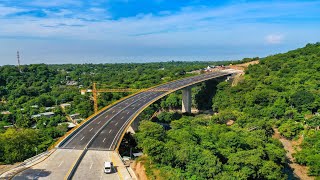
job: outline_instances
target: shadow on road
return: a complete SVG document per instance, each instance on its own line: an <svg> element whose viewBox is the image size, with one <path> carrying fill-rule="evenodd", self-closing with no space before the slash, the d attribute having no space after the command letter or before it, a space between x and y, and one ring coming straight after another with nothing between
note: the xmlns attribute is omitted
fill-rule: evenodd
<svg viewBox="0 0 320 180"><path fill-rule="evenodd" d="M50 175L51 173L51 171L47 171L44 169L29 169L25 171L20 174L16 175L13 179L14 180L32 180L30 179L34 180L38 180L37 179L46 177Z"/></svg>
<svg viewBox="0 0 320 180"><path fill-rule="evenodd" d="M113 172L112 170L111 174L119 172L118 171L118 166L114 166L113 168Z"/></svg>

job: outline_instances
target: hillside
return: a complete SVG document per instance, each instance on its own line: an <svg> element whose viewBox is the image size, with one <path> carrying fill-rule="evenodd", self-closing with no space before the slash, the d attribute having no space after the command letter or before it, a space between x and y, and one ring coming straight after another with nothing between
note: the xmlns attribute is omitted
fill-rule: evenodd
<svg viewBox="0 0 320 180"><path fill-rule="evenodd" d="M282 54L278 54L261 59L259 64L249 65L243 80L233 87L231 82L222 82L217 87L217 91L213 99L213 110L218 113L208 118L203 116L195 117L183 117L170 123L171 129L167 132L158 123L145 121L140 125L140 131L136 136L139 145L148 156L149 163L146 164L147 174L151 177L156 177L162 179L271 179L286 179L293 175L289 173L284 174L286 169L285 152L280 142L272 137L274 127L278 128L282 136L290 140L300 137L304 137L300 150L295 156L296 162L309 167L309 176L320 176L320 133L319 129L320 123L319 109L320 105L320 43L309 44L305 47ZM227 128L225 124L230 120L234 120L235 124ZM152 170L158 168L160 172Z"/></svg>
<svg viewBox="0 0 320 180"><path fill-rule="evenodd" d="M222 82L219 86L219 90L213 101L214 103L213 108L219 112L223 111L228 112L232 111L241 112L242 116L237 118L237 123L242 127L250 128L255 127L257 122L262 121L268 121L272 124L279 127L280 134L289 139L296 138L301 134L304 138L302 145L302 150L295 155L297 162L309 166L309 175L320 176L320 158L319 154L320 148L317 144L320 144L320 133L319 129L320 123L319 109L320 105L320 43L308 44L306 47L291 51L287 53L270 56L261 60L259 65L252 66L247 70L245 80L235 87L229 88L228 84Z"/></svg>

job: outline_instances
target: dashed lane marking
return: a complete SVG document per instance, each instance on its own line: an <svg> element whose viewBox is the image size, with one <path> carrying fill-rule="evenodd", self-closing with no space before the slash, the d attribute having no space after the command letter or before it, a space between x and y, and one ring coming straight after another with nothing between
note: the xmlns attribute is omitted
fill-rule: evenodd
<svg viewBox="0 0 320 180"><path fill-rule="evenodd" d="M57 166L60 167L63 163L64 161L63 161Z"/></svg>

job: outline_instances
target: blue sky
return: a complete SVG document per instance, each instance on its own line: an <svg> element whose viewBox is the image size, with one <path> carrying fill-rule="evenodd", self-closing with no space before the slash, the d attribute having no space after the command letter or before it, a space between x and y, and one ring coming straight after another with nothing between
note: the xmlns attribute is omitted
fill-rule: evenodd
<svg viewBox="0 0 320 180"><path fill-rule="evenodd" d="M89 1L80 0L0 0L0 65L16 63L15 52L19 50L24 64L39 63L101 63L162 61L175 60L218 60L241 59L245 57L264 56L282 52L303 46L307 43L312 43L320 41L320 1L311 0L295 1L288 0L284 1L280 0L269 1L259 0L229 0L225 1L211 0L96 0Z"/></svg>

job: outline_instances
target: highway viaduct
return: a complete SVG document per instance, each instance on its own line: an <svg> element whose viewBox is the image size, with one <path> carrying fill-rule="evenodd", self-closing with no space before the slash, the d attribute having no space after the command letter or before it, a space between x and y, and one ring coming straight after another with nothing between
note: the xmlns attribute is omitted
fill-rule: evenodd
<svg viewBox="0 0 320 180"><path fill-rule="evenodd" d="M212 79L227 77L236 73L237 71L229 69L216 72L203 74L174 81L145 90L129 96L121 100L116 103L101 110L90 118L84 123L61 141L50 154L34 165L27 169L16 174L12 179L103 179L132 179L132 174L125 169L117 152L124 134L130 125L144 109L156 101L169 94L182 89L182 111L191 113L191 87L199 83ZM117 167L114 174L103 174L103 165L104 161L113 161Z"/></svg>

